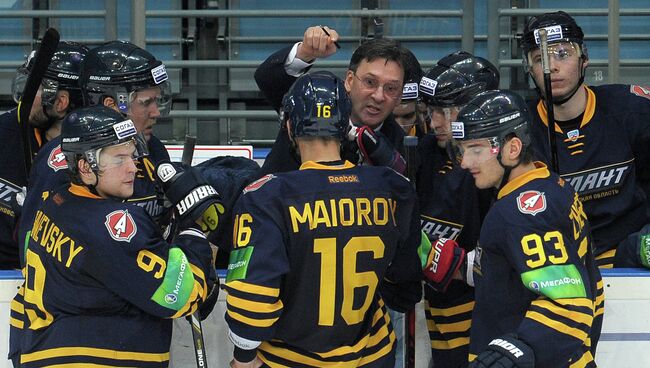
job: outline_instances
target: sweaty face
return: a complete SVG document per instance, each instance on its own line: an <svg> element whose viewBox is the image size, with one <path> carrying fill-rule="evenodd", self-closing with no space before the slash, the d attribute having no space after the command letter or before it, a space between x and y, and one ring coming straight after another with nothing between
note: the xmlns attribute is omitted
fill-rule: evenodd
<svg viewBox="0 0 650 368"><path fill-rule="evenodd" d="M356 71L348 70L345 81L345 87L350 97L352 104L351 120L356 123L360 123L372 127L379 126L400 102L403 85L403 68L396 62L383 59L376 59L371 62L364 60L360 63Z"/></svg>
<svg viewBox="0 0 650 368"><path fill-rule="evenodd" d="M417 119L416 105L415 101L405 103L401 103L395 107L393 111L393 115L396 121L402 128L404 132L409 133L412 128L415 124Z"/></svg>
<svg viewBox="0 0 650 368"><path fill-rule="evenodd" d="M97 192L103 197L113 197L125 199L133 196L133 186L137 170L135 164L134 158L136 155L136 148L134 142L129 142L112 146L101 149L99 156L99 175L96 187Z"/></svg>
<svg viewBox="0 0 650 368"><path fill-rule="evenodd" d="M149 140L152 134L153 126L161 114L158 106L157 101L160 96L160 88L156 87L135 91L131 97L131 101L127 115L134 123L138 132L143 132L147 140Z"/></svg>
<svg viewBox="0 0 650 368"><path fill-rule="evenodd" d="M551 86L554 99L562 99L567 96L569 96L579 82L583 70L587 65L587 61L582 61L580 48L577 44L569 42L562 42L560 43L550 44L548 48L549 52L549 64L551 75ZM540 48L530 52L528 56L528 63L530 68L530 72L540 90L545 94L544 83L544 77L542 65L542 57Z"/></svg>
<svg viewBox="0 0 650 368"><path fill-rule="evenodd" d="M469 171L474 178L476 187L480 189L485 189L499 186L504 173L504 169L499 163L497 159L500 148L494 139L479 139L463 141L453 141L454 151L461 163L461 167Z"/></svg>
<svg viewBox="0 0 650 368"><path fill-rule="evenodd" d="M461 107L441 107L429 106L428 110L430 122L430 127L432 131L436 136L437 144L440 148L444 148L452 136L451 126L451 122L456 120Z"/></svg>

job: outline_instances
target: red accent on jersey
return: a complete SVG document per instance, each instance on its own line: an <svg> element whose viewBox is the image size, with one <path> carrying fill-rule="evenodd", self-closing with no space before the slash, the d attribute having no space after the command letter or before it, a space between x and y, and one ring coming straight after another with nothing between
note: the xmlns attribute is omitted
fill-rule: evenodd
<svg viewBox="0 0 650 368"><path fill-rule="evenodd" d="M630 88L630 92L638 96L650 99L650 88L638 85L631 85Z"/></svg>
<svg viewBox="0 0 650 368"><path fill-rule="evenodd" d="M107 215L106 218L105 224L111 237L117 241L124 241L129 242L137 232L137 227L131 215L127 210L116 210Z"/></svg>
<svg viewBox="0 0 650 368"><path fill-rule="evenodd" d="M48 160L48 166L56 172L62 169L67 169L68 167L67 162L63 153L62 154L61 145L59 144L51 151Z"/></svg>
<svg viewBox="0 0 650 368"><path fill-rule="evenodd" d="M244 190L243 189L243 194L245 194L249 192L255 191L262 187L265 183L276 177L276 176L272 174L268 174L246 186Z"/></svg>
<svg viewBox="0 0 650 368"><path fill-rule="evenodd" d="M543 192L534 191L530 191L522 192L517 198L517 202L518 208L520 212L526 214L535 215L546 210L546 202L545 197Z"/></svg>

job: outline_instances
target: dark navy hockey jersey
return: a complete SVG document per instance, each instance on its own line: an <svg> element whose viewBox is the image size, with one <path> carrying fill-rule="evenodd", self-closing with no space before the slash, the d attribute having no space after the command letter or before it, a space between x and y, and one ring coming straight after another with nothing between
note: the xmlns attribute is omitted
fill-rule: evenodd
<svg viewBox="0 0 650 368"><path fill-rule="evenodd" d="M595 254L611 267L616 246L630 234L635 232L650 221L647 198L637 175L647 175L650 155L650 90L637 85L604 85L593 87L585 87L587 92L587 106L579 125L564 131L556 125L557 152L561 176L570 183L579 194L590 222L595 245ZM542 155L542 159L548 163L550 155L548 146L546 109L541 102L532 106L531 111L536 112L532 126L533 142L536 151Z"/></svg>
<svg viewBox="0 0 650 368"><path fill-rule="evenodd" d="M417 255L420 233L412 214L415 209L415 191L407 179L386 167L355 167L350 163L326 165L307 161L299 171L267 175L246 187L235 206L234 240L225 288L228 292L226 319L231 331L240 337L261 342L257 355L268 364L296 367L323 367L337 362L346 366L371 366L387 359L394 361L393 349L395 338L384 303L377 292L382 282L402 282L421 279L421 269ZM415 282L416 292L421 285Z"/></svg>
<svg viewBox="0 0 650 368"><path fill-rule="evenodd" d="M537 168L514 179L500 190L498 198L484 220L474 263L475 295L476 302L473 314L470 345L470 360L486 348L492 340L513 332L534 350L535 364L540 367L568 367L570 362L580 362L579 367L592 367L596 345L599 337L603 310L602 280L593 260L589 223L578 196L569 184L538 162Z"/></svg>
<svg viewBox="0 0 650 368"><path fill-rule="evenodd" d="M172 324L170 319L193 313L212 287L215 280L210 247L202 232L192 229L182 231L170 244L163 240L159 228L141 207L96 197L84 187L72 185L70 189L51 194L38 210L31 230L27 235L29 244L26 253L23 332L21 362L23 367L39 367L61 365L163 367L168 366Z"/></svg>

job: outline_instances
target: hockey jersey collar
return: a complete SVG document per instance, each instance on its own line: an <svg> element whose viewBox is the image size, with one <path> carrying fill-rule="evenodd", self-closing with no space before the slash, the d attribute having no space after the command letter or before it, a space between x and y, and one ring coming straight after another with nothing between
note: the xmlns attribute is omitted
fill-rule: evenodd
<svg viewBox="0 0 650 368"><path fill-rule="evenodd" d="M542 178L546 178L550 176L550 173L546 165L541 162L537 161L533 163L536 167L536 169L530 171L510 181L500 190L496 199L500 199L506 196L518 188L533 180Z"/></svg>
<svg viewBox="0 0 650 368"><path fill-rule="evenodd" d="M69 190L69 192L75 195L82 197L90 198L95 199L104 199L104 198L98 195L94 194L89 191L87 187L75 184L71 184Z"/></svg>
<svg viewBox="0 0 650 368"><path fill-rule="evenodd" d="M585 125L589 123L595 113L596 99L595 93L587 86L583 85L587 93L587 101L585 111L582 120L580 124L580 128L584 127ZM546 108L544 104L540 98L540 100L537 105L537 110L538 114L542 121L545 126L548 127L548 124ZM564 134L564 133L557 123L555 125L555 132L559 133Z"/></svg>
<svg viewBox="0 0 650 368"><path fill-rule="evenodd" d="M312 169L323 170L343 170L350 169L356 166L347 160L341 164L335 165L329 165L320 163L313 161L308 161L304 163L300 166L300 170Z"/></svg>

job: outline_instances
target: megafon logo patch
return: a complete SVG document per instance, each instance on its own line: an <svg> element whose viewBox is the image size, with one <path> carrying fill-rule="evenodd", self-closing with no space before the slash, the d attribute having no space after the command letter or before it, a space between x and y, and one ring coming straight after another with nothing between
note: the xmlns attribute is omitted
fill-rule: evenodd
<svg viewBox="0 0 650 368"><path fill-rule="evenodd" d="M243 193L244 194L260 189L263 185L272 179L276 177L276 176L272 174L268 174L263 177L250 184L246 187L244 188Z"/></svg>
<svg viewBox="0 0 650 368"><path fill-rule="evenodd" d="M65 156L62 152L60 143L51 151L48 160L48 166L54 170L55 172L64 169L68 168L67 162Z"/></svg>
<svg viewBox="0 0 650 368"><path fill-rule="evenodd" d="M545 197L543 192L533 191L527 191L521 193L517 198L517 202L518 208L521 213L526 214L535 215L546 210L546 202Z"/></svg>
<svg viewBox="0 0 650 368"><path fill-rule="evenodd" d="M106 218L105 225L111 237L115 240L129 242L137 232L137 227L130 213L126 210L116 210L107 215Z"/></svg>

